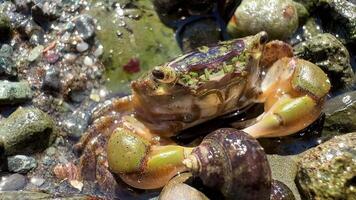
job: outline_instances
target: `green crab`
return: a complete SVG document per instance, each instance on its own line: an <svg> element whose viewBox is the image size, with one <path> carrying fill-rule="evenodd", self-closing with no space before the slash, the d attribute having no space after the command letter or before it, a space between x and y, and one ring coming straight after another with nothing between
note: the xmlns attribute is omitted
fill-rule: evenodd
<svg viewBox="0 0 356 200"><path fill-rule="evenodd" d="M103 190L109 190L115 183L115 178L112 173L118 176L126 183L136 188L145 189L153 189L162 187L176 174L197 167L197 161L191 154L194 148L176 145L170 137L176 135L183 130L201 123L235 111L241 110L254 103L264 103L264 113L242 130L254 138L265 137L278 137L291 134L306 127L319 117L326 96L330 88L330 83L325 73L317 66L307 61L293 57L292 48L286 43L279 41L268 42L267 32L261 32L255 35L223 42L211 47L202 47L162 65L156 67L139 79L132 82L132 95L107 101L96 110L94 114L95 120L76 147L83 152L80 160L81 174L84 179L98 181Z"/></svg>

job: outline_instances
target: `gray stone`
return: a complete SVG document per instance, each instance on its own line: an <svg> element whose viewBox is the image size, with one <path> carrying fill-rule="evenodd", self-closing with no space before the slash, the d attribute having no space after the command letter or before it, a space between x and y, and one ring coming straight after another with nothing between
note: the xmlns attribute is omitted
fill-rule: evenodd
<svg viewBox="0 0 356 200"><path fill-rule="evenodd" d="M0 104L10 104L21 103L31 99L32 97L32 91L28 82L24 81L20 82L16 82L0 81Z"/></svg>
<svg viewBox="0 0 356 200"><path fill-rule="evenodd" d="M325 114L325 120L323 128L322 135L324 139L328 139L335 135L338 135L356 131L356 91L353 91L342 94L327 101L324 107L323 111Z"/></svg>
<svg viewBox="0 0 356 200"><path fill-rule="evenodd" d="M5 176L1 178L0 183L0 191L7 191L20 190L24 188L26 186L27 182L27 181L26 177L20 174L13 174L9 176ZM0 196L1 198L1 194Z"/></svg>
<svg viewBox="0 0 356 200"><path fill-rule="evenodd" d="M327 33L323 34L319 34L309 39L304 42L300 43L294 47L294 52L296 56L307 60L319 66L323 71L327 73L332 85L332 91L351 86L354 84L355 76L350 64L350 56L345 46L334 36L330 34Z"/></svg>
<svg viewBox="0 0 356 200"><path fill-rule="evenodd" d="M8 169L10 172L21 173L26 173L31 170L37 167L37 162L35 158L23 155L17 155L15 156L11 156L7 158L8 164L7 162Z"/></svg>
<svg viewBox="0 0 356 200"><path fill-rule="evenodd" d="M75 30L76 32L83 40L87 40L91 38L95 35L95 25L94 21L92 17L88 15L80 15L74 20L75 26Z"/></svg>
<svg viewBox="0 0 356 200"><path fill-rule="evenodd" d="M295 159L297 159L293 156L287 156L271 155L267 155L267 158L269 162L271 168L272 174L272 179L274 179L286 184L293 193L296 200L301 200L301 198L296 185L294 181L296 176L297 171L297 167Z"/></svg>
<svg viewBox="0 0 356 200"><path fill-rule="evenodd" d="M60 79L60 72L54 68L49 68L46 72L43 81L42 88L51 92L57 92L59 91L61 86Z"/></svg>
<svg viewBox="0 0 356 200"><path fill-rule="evenodd" d="M326 142L316 147L309 150L300 156L298 163L298 169L296 181L301 193L304 197L304 199L317 199L330 200L341 199L350 200L356 198L355 176L356 178L356 132L351 133L340 136L337 136Z"/></svg>
<svg viewBox="0 0 356 200"><path fill-rule="evenodd" d="M44 193L37 192L23 191L7 191L3 192L0 192L0 199L3 200L25 200L23 199L32 200L41 200L48 199L46 200L52 199L51 196L51 195Z"/></svg>
<svg viewBox="0 0 356 200"><path fill-rule="evenodd" d="M36 60L41 56L44 49L44 47L45 46L39 45L37 46L31 50L28 56L27 60L31 62L35 61Z"/></svg>
<svg viewBox="0 0 356 200"><path fill-rule="evenodd" d="M63 124L65 128L65 129L68 133L68 137L69 136L73 138L80 138L84 132L86 130L90 120L91 115L90 115L89 111L83 110L85 111L81 111L79 110L77 111L76 111L67 118L66 119Z"/></svg>
<svg viewBox="0 0 356 200"><path fill-rule="evenodd" d="M56 136L55 129L55 124L51 117L42 111L36 108L30 107L24 108L20 107L13 113L7 118L0 121L0 145L4 150L5 155L11 155L25 153L27 154L33 152L47 148L54 140Z"/></svg>

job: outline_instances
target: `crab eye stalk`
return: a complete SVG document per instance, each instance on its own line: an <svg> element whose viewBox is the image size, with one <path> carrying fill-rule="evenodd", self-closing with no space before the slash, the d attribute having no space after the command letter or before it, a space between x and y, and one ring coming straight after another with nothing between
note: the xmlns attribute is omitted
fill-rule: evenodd
<svg viewBox="0 0 356 200"><path fill-rule="evenodd" d="M160 82L165 83L170 83L175 81L176 79L176 74L174 70L172 68L168 67L158 67L152 70L152 76L157 80Z"/></svg>

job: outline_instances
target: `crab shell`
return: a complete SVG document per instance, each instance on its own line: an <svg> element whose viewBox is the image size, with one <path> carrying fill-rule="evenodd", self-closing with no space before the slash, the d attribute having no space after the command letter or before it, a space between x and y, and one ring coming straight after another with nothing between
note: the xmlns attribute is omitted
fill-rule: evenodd
<svg viewBox="0 0 356 200"><path fill-rule="evenodd" d="M134 108L136 117L143 122L152 131L162 136L171 136L179 131L224 114L237 110L254 101L254 97L257 96L258 88L254 87L258 84L260 74L259 63L263 51L264 45L267 41L267 35L265 31L255 35L222 43L218 46L212 47L202 47L195 51L180 57L166 64L157 67L137 81L132 82Z"/></svg>

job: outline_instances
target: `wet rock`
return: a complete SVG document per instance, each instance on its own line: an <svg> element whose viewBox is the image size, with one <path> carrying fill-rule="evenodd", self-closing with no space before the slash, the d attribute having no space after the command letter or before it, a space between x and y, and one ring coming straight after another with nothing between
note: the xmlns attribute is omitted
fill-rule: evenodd
<svg viewBox="0 0 356 200"><path fill-rule="evenodd" d="M35 158L23 155L17 155L15 156L11 156L7 158L7 165L8 169L10 172L21 173L26 173L36 167L37 167L37 163Z"/></svg>
<svg viewBox="0 0 356 200"><path fill-rule="evenodd" d="M88 127L91 117L91 111L88 109L90 108L82 108L77 110L72 113L64 120L63 125L68 134L69 137L79 139Z"/></svg>
<svg viewBox="0 0 356 200"><path fill-rule="evenodd" d="M298 171L296 181L301 192L305 199L322 199L326 200L343 199L353 199L356 195L355 179L356 175L356 132L340 136L337 136L330 140L312 149L308 150L305 154L300 157L298 164Z"/></svg>
<svg viewBox="0 0 356 200"><path fill-rule="evenodd" d="M319 34L313 37L306 41L299 44L294 47L295 56L305 59L314 63L323 69L323 71L327 73L332 85L332 91L336 91L338 89L347 87L351 86L354 82L355 75L351 67L350 62L350 56L345 46L337 39L331 34L326 33L324 34Z"/></svg>
<svg viewBox="0 0 356 200"><path fill-rule="evenodd" d="M325 23L323 23L324 27L329 31L340 36L343 40L343 42L356 44L356 4L353 3L346 0L319 0L318 6L322 8L323 11L322 13L326 13L328 15L322 16ZM332 19L334 20L330 20L330 16Z"/></svg>
<svg viewBox="0 0 356 200"><path fill-rule="evenodd" d="M271 191L271 195L270 200L295 200L295 198L292 191L288 188L289 187L282 182L277 180L272 180Z"/></svg>
<svg viewBox="0 0 356 200"><path fill-rule="evenodd" d="M16 82L0 81L0 104L12 104L21 103L26 101L32 98L32 91L29 84L26 81Z"/></svg>
<svg viewBox="0 0 356 200"><path fill-rule="evenodd" d="M0 53L0 76L9 77L15 77L17 74L17 70L15 64L13 63L12 56L13 50L11 46L6 44L5 44L1 46Z"/></svg>
<svg viewBox="0 0 356 200"><path fill-rule="evenodd" d="M10 35L11 35L11 31L12 31L10 22L9 18L4 14L6 13L0 13L0 32L1 38L0 36L0 41L3 41L9 39Z"/></svg>
<svg viewBox="0 0 356 200"><path fill-rule="evenodd" d="M187 52L192 50L198 47L215 43L222 39L221 36L221 30L217 22L210 18L202 20L192 22L187 25L181 30L180 35L182 42L182 47L183 51Z"/></svg>
<svg viewBox="0 0 356 200"><path fill-rule="evenodd" d="M87 40L91 38L95 35L95 24L93 18L89 15L80 15L74 20L75 26L75 30L78 35L84 40Z"/></svg>
<svg viewBox="0 0 356 200"><path fill-rule="evenodd" d="M29 199L51 199L51 195L44 193L37 192L23 191L7 191L5 192L0 192L0 199L5 200L12 200Z"/></svg>
<svg viewBox="0 0 356 200"><path fill-rule="evenodd" d="M27 60L31 62L35 61L36 60L41 56L44 49L44 47L45 46L39 45L37 46L31 50L28 56Z"/></svg>
<svg viewBox="0 0 356 200"><path fill-rule="evenodd" d="M338 135L356 131L356 90L351 92L345 93L331 99L327 101L324 107L323 111L325 114L325 120L322 135L324 139L328 139L335 135Z"/></svg>
<svg viewBox="0 0 356 200"><path fill-rule="evenodd" d="M11 155L25 153L27 154L36 151L41 150L47 147L53 142L56 135L55 132L55 125L53 119L45 113L37 108L29 107L26 108L20 107L13 113L7 118L0 121L0 145L4 150L5 155Z"/></svg>
<svg viewBox="0 0 356 200"><path fill-rule="evenodd" d="M45 0L47 1L41 0L36 0L34 5L31 9L31 13L34 20L39 24L43 26L47 25L47 23L60 17L61 13L61 6L59 5L59 1L53 0Z"/></svg>
<svg viewBox="0 0 356 200"><path fill-rule="evenodd" d="M40 186L44 184L45 183L45 179L44 179L40 177L33 177L30 179L30 183L39 187Z"/></svg>
<svg viewBox="0 0 356 200"><path fill-rule="evenodd" d="M45 34L43 30L38 30L34 31L31 35L29 42L33 45L35 46L39 45L43 45L44 43L44 36Z"/></svg>
<svg viewBox="0 0 356 200"><path fill-rule="evenodd" d="M269 162L271 168L272 176L273 179L279 181L283 183L292 191L293 195L296 200L301 200L301 198L296 185L294 181L296 176L297 170L297 164L294 156L287 156L271 155L267 155L267 158Z"/></svg>
<svg viewBox="0 0 356 200"><path fill-rule="evenodd" d="M289 0L276 0L272 1L266 0L244 0L239 6L236 10L234 16L230 21L228 25L228 30L229 34L235 37L240 37L244 36L253 35L261 31L267 31L271 39L285 39L292 35L296 30L298 26L298 15L297 10L293 1Z"/></svg>
<svg viewBox="0 0 356 200"><path fill-rule="evenodd" d="M0 191L8 191L19 190L23 189L26 185L27 184L27 180L26 177L20 174L13 174L11 175L2 177L0 181ZM1 194L0 192L0 196L1 198Z"/></svg>
<svg viewBox="0 0 356 200"><path fill-rule="evenodd" d="M57 92L59 91L61 86L60 79L60 72L54 68L49 68L46 72L43 81L42 88L50 92Z"/></svg>
<svg viewBox="0 0 356 200"><path fill-rule="evenodd" d="M88 43L87 43L83 41L84 42L81 42L76 45L76 48L78 52L82 52L86 51L89 47Z"/></svg>
<svg viewBox="0 0 356 200"><path fill-rule="evenodd" d="M314 18L309 18L303 26L303 38L307 40L311 39L313 37L318 35L319 34L323 33L321 27L316 23L316 19Z"/></svg>

